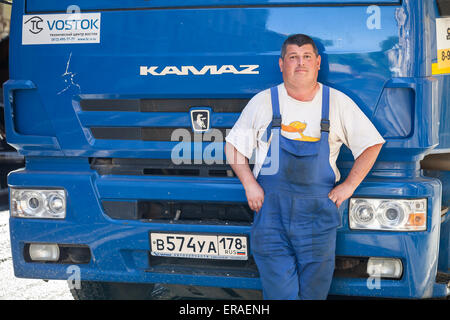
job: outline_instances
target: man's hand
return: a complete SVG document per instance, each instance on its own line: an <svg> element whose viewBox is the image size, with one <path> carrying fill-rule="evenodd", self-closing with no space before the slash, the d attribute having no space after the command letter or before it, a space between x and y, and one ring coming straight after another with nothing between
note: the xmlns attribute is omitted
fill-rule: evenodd
<svg viewBox="0 0 450 320"><path fill-rule="evenodd" d="M350 184L345 182L341 184L332 189L328 195L328 196L336 205L339 208L342 203L346 200L352 196L356 188Z"/></svg>
<svg viewBox="0 0 450 320"><path fill-rule="evenodd" d="M261 186L255 181L250 183L249 183L245 186L244 187L245 189L249 207L256 212L258 212L261 208L264 201L264 192Z"/></svg>
<svg viewBox="0 0 450 320"><path fill-rule="evenodd" d="M245 189L246 195L248 202L249 207L253 210L257 212L261 209L264 199L264 192L262 188L256 180L253 175L248 163L248 159L243 155L231 144L227 142L225 146L225 152L227 160L230 165L240 180Z"/></svg>
<svg viewBox="0 0 450 320"><path fill-rule="evenodd" d="M336 204L338 208L344 201L351 197L356 189L366 176L374 164L383 144L379 144L366 148L355 161L351 170L348 176L345 181L341 184L332 189L328 195L331 200Z"/></svg>

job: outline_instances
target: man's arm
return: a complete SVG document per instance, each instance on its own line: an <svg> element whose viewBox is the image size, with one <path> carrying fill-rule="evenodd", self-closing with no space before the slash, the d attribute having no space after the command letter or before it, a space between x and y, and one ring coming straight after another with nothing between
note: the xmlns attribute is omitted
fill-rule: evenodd
<svg viewBox="0 0 450 320"><path fill-rule="evenodd" d="M243 155L231 144L227 142L225 146L225 151L226 157L228 162L239 179L243 185L245 190L248 203L249 207L253 210L257 212L261 209L264 199L264 192L263 190L256 180L249 166L248 159Z"/></svg>
<svg viewBox="0 0 450 320"><path fill-rule="evenodd" d="M337 186L331 190L328 196L338 207L346 200L351 197L356 189L366 176L371 169L374 164L383 144L377 144L370 147L363 151L360 155L355 161L351 170L348 176L345 181Z"/></svg>

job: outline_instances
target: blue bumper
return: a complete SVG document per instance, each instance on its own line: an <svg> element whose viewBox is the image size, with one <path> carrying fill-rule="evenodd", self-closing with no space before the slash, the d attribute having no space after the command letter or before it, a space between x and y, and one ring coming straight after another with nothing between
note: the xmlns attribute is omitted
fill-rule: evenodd
<svg viewBox="0 0 450 320"><path fill-rule="evenodd" d="M222 201L245 202L245 195L239 182L224 178L209 179L207 183L191 179L120 176L100 176L85 164L74 163L70 170L54 165L51 171L26 169L12 172L8 178L10 187L63 187L67 193L67 214L65 220L24 219L10 218L11 242L15 275L21 278L68 279L70 274L67 264L26 262L23 251L28 242L88 245L92 255L89 264L79 264L82 280L117 282L163 283L255 289L261 289L259 277L237 276L223 272L203 272L200 268L180 273L174 272L152 272L149 263L149 233L153 231L192 233L218 233L250 235L250 226L155 223L127 220L114 220L104 214L101 203L101 199L115 199L119 200L142 199L205 201ZM361 257L391 257L401 259L403 266L403 277L398 280L381 280L375 289L368 284L368 278L334 278L330 294L339 295L416 298L437 297L448 295L446 285L435 283L439 246L441 185L438 180L419 177L413 179L393 179L389 182L378 180L366 180L357 191L357 196L407 198L428 198L427 230L423 232L382 232L349 230L347 204L341 206L342 224L338 232L336 256Z"/></svg>

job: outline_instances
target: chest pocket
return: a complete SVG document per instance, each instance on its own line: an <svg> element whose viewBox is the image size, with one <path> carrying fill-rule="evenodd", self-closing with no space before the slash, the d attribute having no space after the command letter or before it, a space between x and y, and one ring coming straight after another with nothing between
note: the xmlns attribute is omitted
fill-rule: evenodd
<svg viewBox="0 0 450 320"><path fill-rule="evenodd" d="M292 140L280 135L280 148L296 156L313 156L319 154L320 144L320 140L315 142L309 142Z"/></svg>

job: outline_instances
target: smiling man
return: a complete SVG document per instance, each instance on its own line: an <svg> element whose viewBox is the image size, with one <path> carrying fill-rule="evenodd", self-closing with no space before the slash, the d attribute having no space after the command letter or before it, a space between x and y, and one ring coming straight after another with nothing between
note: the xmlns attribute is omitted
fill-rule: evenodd
<svg viewBox="0 0 450 320"><path fill-rule="evenodd" d="M287 38L282 47L279 65L284 82L277 86L260 92L251 99L226 139L226 152L227 160L243 185L250 208L256 212L251 234L252 252L260 273L265 299L326 299L331 284L335 258L336 231L340 221L338 207L351 196L373 166L384 141L373 125L350 98L343 93L320 83L317 80L321 64L321 57L313 40L306 35L296 34ZM352 151L355 161L351 171L343 183L335 185L341 178L335 163L343 142ZM269 142L278 148L279 158L271 161L278 161L278 171L274 174L264 175L261 166L269 148ZM278 145L264 139L266 131L270 136L272 130L280 130ZM247 162L255 150L257 159L252 173Z"/></svg>

